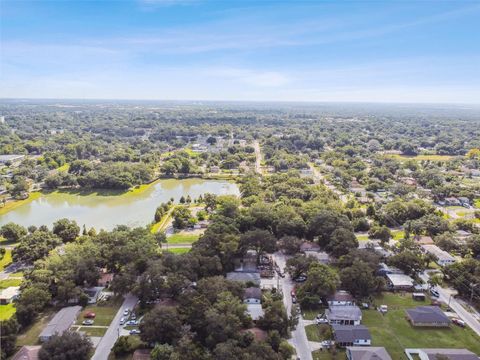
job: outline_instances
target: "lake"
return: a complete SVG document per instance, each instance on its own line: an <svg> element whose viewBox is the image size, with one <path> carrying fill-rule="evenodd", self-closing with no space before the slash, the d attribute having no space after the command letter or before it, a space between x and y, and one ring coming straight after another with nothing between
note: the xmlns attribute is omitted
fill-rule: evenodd
<svg viewBox="0 0 480 360"><path fill-rule="evenodd" d="M190 195L192 200L206 193L211 193L219 195L239 195L239 187L233 182L222 180L206 180L195 178L189 179L171 179L159 180L140 191L135 191L112 195L102 191L86 194L78 194L71 192L55 192L42 194L40 197L11 210L5 214L0 216L0 225L10 222L18 223L24 226L34 225L38 226L43 225L51 226L57 220L61 218L68 218L76 221L81 228L84 224L88 228L104 229L109 230L120 224L132 227L147 225L153 221L155 210L162 202L168 202L171 197L178 203L180 197Z"/></svg>

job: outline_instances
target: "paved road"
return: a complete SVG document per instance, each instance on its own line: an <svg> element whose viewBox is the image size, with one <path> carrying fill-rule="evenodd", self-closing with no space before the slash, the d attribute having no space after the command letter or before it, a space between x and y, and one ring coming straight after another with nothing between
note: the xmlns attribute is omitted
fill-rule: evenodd
<svg viewBox="0 0 480 360"><path fill-rule="evenodd" d="M312 357L308 339L307 339L304 327L305 325L303 317L300 316L298 325L294 331L292 331L292 338L288 341L296 348L297 356L302 360L312 360ZM283 301L289 315L292 307L291 292L294 286L288 274L283 278L281 278L281 283L283 294ZM278 252L275 255L275 260L277 264L283 272L285 272L286 260L286 256Z"/></svg>
<svg viewBox="0 0 480 360"><path fill-rule="evenodd" d="M326 187L332 191L337 194L342 202L346 202L348 199L348 197L337 189L337 188L328 181L321 172L317 169L313 163L308 163L309 168L310 168L313 173L313 178L315 183L321 183L323 182Z"/></svg>
<svg viewBox="0 0 480 360"><path fill-rule="evenodd" d="M125 309L133 309L138 300L136 296L128 294L125 299L111 323L108 329L98 345L93 356L90 360L107 360L111 350L113 347L119 335L121 329L119 323Z"/></svg>
<svg viewBox="0 0 480 360"><path fill-rule="evenodd" d="M437 286L436 289L438 289L441 301L447 303L464 322L474 331L480 336L480 322L476 319L480 317L479 313L471 313L465 309L459 301L452 296L457 293L454 289L444 288ZM424 273L420 275L422 279L426 282L428 281L428 274Z"/></svg>
<svg viewBox="0 0 480 360"><path fill-rule="evenodd" d="M261 160L262 158L260 146L258 140L255 140L253 144L253 146L255 150L256 160L255 165L255 169L258 174L262 174L261 164Z"/></svg>

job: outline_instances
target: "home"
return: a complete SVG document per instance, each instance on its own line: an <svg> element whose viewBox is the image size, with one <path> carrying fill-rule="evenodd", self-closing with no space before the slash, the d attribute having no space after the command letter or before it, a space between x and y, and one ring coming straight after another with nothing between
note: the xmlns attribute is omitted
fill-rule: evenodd
<svg viewBox="0 0 480 360"><path fill-rule="evenodd" d="M22 346L18 352L10 359L13 360L36 360L40 359L38 354L42 346L38 345L34 345L36 346Z"/></svg>
<svg viewBox="0 0 480 360"><path fill-rule="evenodd" d="M1 290L0 295L0 305L6 305L11 303L18 298L18 297L20 293L20 287L16 286L17 287L9 287L3 290Z"/></svg>
<svg viewBox="0 0 480 360"><path fill-rule="evenodd" d="M396 290L409 291L413 289L414 285L413 280L410 276L403 274L386 274L387 285L389 289L394 291Z"/></svg>
<svg viewBox="0 0 480 360"><path fill-rule="evenodd" d="M113 273L109 273L104 269L101 273L98 281L98 285L102 287L108 287L111 283L113 281L113 277L114 277Z"/></svg>
<svg viewBox="0 0 480 360"><path fill-rule="evenodd" d="M355 305L353 296L348 292L343 290L338 290L340 291L337 291L332 295L327 298L327 302L329 306L350 306Z"/></svg>
<svg viewBox="0 0 480 360"><path fill-rule="evenodd" d="M25 155L15 154L9 154L7 155L0 155L0 164L5 164L9 163L12 164L16 164L18 163L25 158Z"/></svg>
<svg viewBox="0 0 480 360"><path fill-rule="evenodd" d="M96 286L98 287L85 288L83 291L88 297L88 304L94 304L97 302L104 287L100 286Z"/></svg>
<svg viewBox="0 0 480 360"><path fill-rule="evenodd" d="M445 205L448 206L461 206L461 203L457 198L453 197L447 197L449 198L445 198Z"/></svg>
<svg viewBox="0 0 480 360"><path fill-rule="evenodd" d="M347 360L392 360L392 359L384 347L372 347L356 346L346 347L346 354Z"/></svg>
<svg viewBox="0 0 480 360"><path fill-rule="evenodd" d="M256 287L249 287L244 290L243 298L243 302L247 304L260 304L262 299L262 293L260 288Z"/></svg>
<svg viewBox="0 0 480 360"><path fill-rule="evenodd" d="M359 325L362 319L362 315L361 311L359 307L354 305L346 305L344 306L330 306L325 312L325 316L329 323L329 324L350 325Z"/></svg>
<svg viewBox="0 0 480 360"><path fill-rule="evenodd" d="M433 245L434 243L433 239L429 236L425 236L417 235L413 238L416 244L417 243L419 245Z"/></svg>
<svg viewBox="0 0 480 360"><path fill-rule="evenodd" d="M220 167L219 167L215 165L216 166L211 166L210 168L210 172L213 173L219 173L220 171Z"/></svg>
<svg viewBox="0 0 480 360"><path fill-rule="evenodd" d="M256 285L260 285L260 274L257 272L231 272L227 273L226 278L231 281L242 282L246 283L250 282Z"/></svg>
<svg viewBox="0 0 480 360"><path fill-rule="evenodd" d="M388 266L388 265L384 263L380 263L378 269L377 268L376 274L380 276L384 276L388 274L403 274L405 273L401 270L397 268L392 266Z"/></svg>
<svg viewBox="0 0 480 360"><path fill-rule="evenodd" d="M412 299L418 301L425 301L426 299L426 295L422 292L416 292L412 293Z"/></svg>
<svg viewBox="0 0 480 360"><path fill-rule="evenodd" d="M480 359L477 355L470 351L466 349L439 348L425 348L423 349L405 349L405 354L409 360L461 360L478 360Z"/></svg>
<svg viewBox="0 0 480 360"><path fill-rule="evenodd" d="M75 321L82 308L82 307L77 305L63 308L55 314L55 315L52 319L39 335L40 342L48 341L52 336L56 334L60 335L71 327Z"/></svg>
<svg viewBox="0 0 480 360"><path fill-rule="evenodd" d="M332 325L332 329L333 337L337 346L343 347L352 346L369 346L371 343L371 336L368 328L362 325L355 326L349 325L338 325L334 324L336 325Z"/></svg>
<svg viewBox="0 0 480 360"><path fill-rule="evenodd" d="M317 244L313 242L305 241L300 246L300 251L303 252L307 255L310 253L319 252L320 250L320 246Z"/></svg>
<svg viewBox="0 0 480 360"><path fill-rule="evenodd" d="M447 252L439 248L438 246L434 245L422 245L422 250L423 248L424 252L429 253L433 255L437 258L436 263L441 266L449 265L455 262L456 260L454 257Z"/></svg>
<svg viewBox="0 0 480 360"><path fill-rule="evenodd" d="M412 325L412 326L423 327L449 327L451 322L450 320L443 312L440 307L434 306L421 306L405 310L407 318Z"/></svg>

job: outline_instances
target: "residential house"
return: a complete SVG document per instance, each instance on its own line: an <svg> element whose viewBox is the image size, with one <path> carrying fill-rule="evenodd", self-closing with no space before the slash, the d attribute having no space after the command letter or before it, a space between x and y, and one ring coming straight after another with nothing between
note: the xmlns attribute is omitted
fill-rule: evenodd
<svg viewBox="0 0 480 360"><path fill-rule="evenodd" d="M243 302L247 304L260 304L262 299L262 293L260 288L256 287L249 287L244 290L243 298Z"/></svg>
<svg viewBox="0 0 480 360"><path fill-rule="evenodd" d="M416 244L417 243L419 245L433 245L434 243L433 239L429 236L425 236L417 235L413 238Z"/></svg>
<svg viewBox="0 0 480 360"><path fill-rule="evenodd" d="M246 282L251 282L256 285L260 285L260 274L257 272L228 272L226 276L227 279L232 281L241 282L248 283Z"/></svg>
<svg viewBox="0 0 480 360"><path fill-rule="evenodd" d="M42 346L38 345L34 345L36 346L22 346L18 352L14 354L11 360L36 360L40 359L38 354Z"/></svg>
<svg viewBox="0 0 480 360"><path fill-rule="evenodd" d="M56 334L60 335L71 327L75 321L82 308L82 307L77 305L63 308L55 314L55 315L52 319L39 335L40 342L48 341L52 336Z"/></svg>
<svg viewBox="0 0 480 360"><path fill-rule="evenodd" d="M353 296L347 291L342 290L338 290L340 291L337 291L332 295L327 298L327 302L329 306L350 306L355 305Z"/></svg>
<svg viewBox="0 0 480 360"><path fill-rule="evenodd" d="M446 206L461 206L461 202L457 198L453 197L448 197L447 199L446 197L444 201Z"/></svg>
<svg viewBox="0 0 480 360"><path fill-rule="evenodd" d="M300 251L306 253L304 254L308 255L307 253L319 252L320 250L320 246L317 244L313 242L305 241L300 246Z"/></svg>
<svg viewBox="0 0 480 360"><path fill-rule="evenodd" d="M419 307L408 309L406 311L407 318L413 326L422 327L449 327L451 322L447 315L442 311L440 307L434 306L419 306Z"/></svg>
<svg viewBox="0 0 480 360"><path fill-rule="evenodd" d="M18 298L18 297L20 293L20 287L16 286L17 287L9 287L5 289L0 291L0 305L6 305L11 303Z"/></svg>
<svg viewBox="0 0 480 360"><path fill-rule="evenodd" d="M362 319L362 315L361 311L359 307L354 305L347 305L343 306L330 306L325 312L325 316L328 321L331 325L335 324L344 325L359 325Z"/></svg>
<svg viewBox="0 0 480 360"><path fill-rule="evenodd" d="M9 154L5 155L0 155L0 164L5 164L7 163L16 164L23 160L25 157L25 155L17 154Z"/></svg>
<svg viewBox="0 0 480 360"><path fill-rule="evenodd" d="M346 354L347 360L392 360L392 359L384 347L374 347L356 346L346 347Z"/></svg>
<svg viewBox="0 0 480 360"><path fill-rule="evenodd" d="M390 290L397 290L408 291L413 290L414 286L414 284L413 280L410 276L403 274L386 274L387 285Z"/></svg>
<svg viewBox="0 0 480 360"><path fill-rule="evenodd" d="M422 245L422 250L423 248L424 252L429 253L433 255L437 258L437 261L436 261L438 265L443 266L453 264L456 260L454 257L447 252L441 249L436 245Z"/></svg>
<svg viewBox="0 0 480 360"><path fill-rule="evenodd" d="M439 348L425 348L423 349L405 349L405 354L409 360L480 360L479 356L470 351L466 349Z"/></svg>
<svg viewBox="0 0 480 360"><path fill-rule="evenodd" d="M401 270L395 267L391 266L389 266L385 263L380 263L378 268L376 272L376 274L380 276L384 276L388 274L403 274L405 273Z"/></svg>
<svg viewBox="0 0 480 360"><path fill-rule="evenodd" d="M349 325L332 325L332 329L333 337L337 346L343 347L352 346L370 346L371 342L371 336L368 328L362 325L355 326Z"/></svg>
<svg viewBox="0 0 480 360"><path fill-rule="evenodd" d="M213 173L219 173L220 171L220 167L215 165L210 167L210 172Z"/></svg>

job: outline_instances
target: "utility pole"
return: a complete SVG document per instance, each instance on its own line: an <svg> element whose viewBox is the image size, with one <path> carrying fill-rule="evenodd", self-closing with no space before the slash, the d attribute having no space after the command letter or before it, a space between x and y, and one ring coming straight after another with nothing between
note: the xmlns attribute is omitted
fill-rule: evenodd
<svg viewBox="0 0 480 360"><path fill-rule="evenodd" d="M470 283L471 291L470 299L470 303L472 303L473 300L474 290L478 284Z"/></svg>

